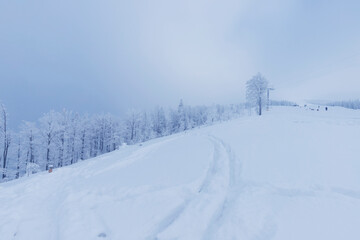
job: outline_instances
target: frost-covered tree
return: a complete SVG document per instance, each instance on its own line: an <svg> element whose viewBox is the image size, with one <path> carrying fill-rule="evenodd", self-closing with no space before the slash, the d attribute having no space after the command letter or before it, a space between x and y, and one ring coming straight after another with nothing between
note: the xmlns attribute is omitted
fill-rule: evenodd
<svg viewBox="0 0 360 240"><path fill-rule="evenodd" d="M165 135L166 135L167 127L167 121L166 117L165 112L162 107L156 107L153 112L152 117L152 130L154 133L156 138L157 137L161 137Z"/></svg>
<svg viewBox="0 0 360 240"><path fill-rule="evenodd" d="M140 122L141 116L139 112L133 109L134 110L129 111L127 115L127 117L125 121L125 131L124 133L126 141L129 144L137 143L140 138L140 134L139 136L140 130Z"/></svg>
<svg viewBox="0 0 360 240"><path fill-rule="evenodd" d="M152 126L152 122L150 118L149 116L148 118L148 113L144 111L143 113L142 111L140 118L140 141L143 142L148 140L152 138L153 138Z"/></svg>
<svg viewBox="0 0 360 240"><path fill-rule="evenodd" d="M66 149L68 137L70 135L69 131L70 125L69 115L71 114L70 112L64 109L58 116L57 122L58 128L56 139L56 145L58 158L57 161L57 167L61 167L65 165L66 157Z"/></svg>
<svg viewBox="0 0 360 240"><path fill-rule="evenodd" d="M86 158L90 157L90 149L89 151L90 146L89 141L90 143L90 137L89 139L91 128L91 122L88 116L83 116L82 118L81 116L79 127L80 125L79 133L80 143L80 147L79 152L80 150L80 154L79 156L81 160L85 160Z"/></svg>
<svg viewBox="0 0 360 240"><path fill-rule="evenodd" d="M15 177L16 179L20 177L20 173L22 165L23 165L22 152L22 143L21 138L18 134L17 140L18 138L16 153L16 172Z"/></svg>
<svg viewBox="0 0 360 240"><path fill-rule="evenodd" d="M88 149L90 157L94 157L101 154L115 150L118 145L120 141L119 132L119 122L114 119L111 115L107 114L103 114L94 117L91 119L87 120L86 127L82 131L81 129L79 135L80 139L77 144L80 149L80 154L84 159L86 154L86 149Z"/></svg>
<svg viewBox="0 0 360 240"><path fill-rule="evenodd" d="M6 170L8 162L8 154L11 141L11 136L8 127L8 114L6 109L4 105L2 103L0 106L0 131L2 143L2 153L0 157L0 160L2 160L2 170L3 170L2 174L2 178L3 180L6 176Z"/></svg>
<svg viewBox="0 0 360 240"><path fill-rule="evenodd" d="M178 110L179 126L179 131L184 131L188 129L189 129L188 108L187 110L186 106L183 104L183 100L180 100L180 102L178 106Z"/></svg>
<svg viewBox="0 0 360 240"><path fill-rule="evenodd" d="M170 110L169 111L169 115L168 128L169 134L173 134L179 132L180 128L180 118L178 112L178 111L172 109Z"/></svg>
<svg viewBox="0 0 360 240"><path fill-rule="evenodd" d="M71 114L70 119L69 138L68 144L69 142L68 149L68 155L70 159L70 164L76 163L78 159L79 140L80 118L78 113L73 113L75 114Z"/></svg>
<svg viewBox="0 0 360 240"><path fill-rule="evenodd" d="M20 136L22 140L22 145L23 151L26 156L25 155L25 160L26 164L31 163L35 163L37 162L36 158L37 154L37 146L38 136L39 131L35 124L36 123L28 122L24 122L21 126Z"/></svg>
<svg viewBox="0 0 360 240"><path fill-rule="evenodd" d="M264 103L265 105L266 97L266 93L268 86L268 81L259 73L246 82L246 98L248 103L250 107L256 107L258 115L262 115L262 110Z"/></svg>
<svg viewBox="0 0 360 240"><path fill-rule="evenodd" d="M41 117L39 121L40 123L40 130L44 143L43 147L45 148L45 169L47 170L49 169L49 165L54 164L53 160L55 159L53 157L55 153L51 150L54 150L53 145L54 147L54 140L56 136L58 133L59 128L58 121L59 117L59 113L53 111L49 111L51 112L45 114Z"/></svg>

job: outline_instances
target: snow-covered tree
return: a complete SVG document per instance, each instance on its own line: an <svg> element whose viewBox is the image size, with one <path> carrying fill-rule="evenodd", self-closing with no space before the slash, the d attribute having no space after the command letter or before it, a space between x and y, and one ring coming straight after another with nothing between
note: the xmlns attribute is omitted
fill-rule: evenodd
<svg viewBox="0 0 360 240"><path fill-rule="evenodd" d="M82 116L80 120L80 125L79 123L80 130L79 128L80 147L80 154L79 158L82 160L84 160L90 157L90 149L89 151L90 146L89 141L90 143L90 139L91 133L90 135L91 127L91 122L88 116Z"/></svg>
<svg viewBox="0 0 360 240"><path fill-rule="evenodd" d="M140 138L140 122L141 116L139 112L135 110L132 110L128 112L127 117L125 121L125 131L124 133L126 141L129 144L137 143Z"/></svg>
<svg viewBox="0 0 360 240"><path fill-rule="evenodd" d="M183 103L183 100L180 100L180 102L178 106L178 110L179 126L179 131L184 131L188 129L189 129L189 125L188 112L186 107Z"/></svg>
<svg viewBox="0 0 360 240"><path fill-rule="evenodd" d="M45 148L45 169L48 170L49 166L50 165L54 164L53 160L55 159L53 157L55 153L53 152L54 140L56 136L58 133L59 128L58 121L59 117L59 113L53 111L49 111L51 112L45 114L41 117L39 121L40 123L40 130L44 143L43 147Z"/></svg>
<svg viewBox="0 0 360 240"><path fill-rule="evenodd" d="M192 107L191 116L193 126L200 126L206 124L207 120L208 122L209 113L208 108L204 106L201 106L193 108Z"/></svg>
<svg viewBox="0 0 360 240"><path fill-rule="evenodd" d="M8 127L8 114L6 109L4 105L2 103L0 106L0 134L2 142L2 153L0 157L0 160L2 160L2 178L3 180L6 176L6 170L8 162L8 155L9 149L11 142L11 136Z"/></svg>
<svg viewBox="0 0 360 240"><path fill-rule="evenodd" d="M258 115L262 115L262 110L266 100L266 93L268 86L268 81L259 73L246 82L246 98L248 103L250 107L256 107Z"/></svg>
<svg viewBox="0 0 360 240"><path fill-rule="evenodd" d="M156 137L160 137L165 135L167 130L167 121L165 113L162 107L156 107L153 112L152 117L152 131L154 132L155 136Z"/></svg>
<svg viewBox="0 0 360 240"><path fill-rule="evenodd" d="M21 126L21 130L20 135L23 140L22 141L22 149L23 147L25 154L26 152L26 163L33 163L37 162L36 159L37 152L36 151L37 140L39 131L35 124L36 123L28 122L24 122Z"/></svg>
<svg viewBox="0 0 360 240"><path fill-rule="evenodd" d="M67 157L66 156L66 148L69 134L70 130L69 131L70 125L70 119L69 121L70 116L68 115L72 114L68 111L64 109L58 116L57 122L58 128L56 139L57 152L58 157L57 162L57 167L61 167L65 165Z"/></svg>
<svg viewBox="0 0 360 240"><path fill-rule="evenodd" d="M140 118L141 116L140 123L140 136L141 142L143 142L149 140L149 139L153 138L154 135L152 131L152 123L150 117L149 117L147 112L143 111L145 112L142 112Z"/></svg>
<svg viewBox="0 0 360 240"><path fill-rule="evenodd" d="M169 119L168 126L169 134L173 134L179 132L180 130L180 118L178 112L178 111L171 109L169 112Z"/></svg>
<svg viewBox="0 0 360 240"><path fill-rule="evenodd" d="M16 153L16 172L15 177L16 179L20 177L20 172L23 164L22 157L22 144L21 137L19 136L16 138L18 139Z"/></svg>

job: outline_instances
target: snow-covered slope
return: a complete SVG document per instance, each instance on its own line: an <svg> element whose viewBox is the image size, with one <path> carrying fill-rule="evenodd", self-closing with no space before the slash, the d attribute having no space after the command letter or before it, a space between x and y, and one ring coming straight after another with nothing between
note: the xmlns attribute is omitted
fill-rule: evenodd
<svg viewBox="0 0 360 240"><path fill-rule="evenodd" d="M72 240L111 239L143 239L147 240L162 239L201 239L205 240L250 239L328 239L360 239L359 221L360 217L360 111L332 108L327 112L322 110L318 112L300 108L280 107L273 110L262 117L252 116L151 141L142 145L123 147L118 151L47 173L42 173L0 185L0 239Z"/></svg>

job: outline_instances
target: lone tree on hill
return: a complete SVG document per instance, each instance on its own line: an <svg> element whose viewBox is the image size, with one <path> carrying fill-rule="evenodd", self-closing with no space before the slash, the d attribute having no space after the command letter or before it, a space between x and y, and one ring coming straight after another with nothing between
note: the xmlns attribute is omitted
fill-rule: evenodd
<svg viewBox="0 0 360 240"><path fill-rule="evenodd" d="M248 103L250 107L256 107L258 115L262 115L262 108L266 101L266 93L268 86L268 81L259 73L246 82L246 98Z"/></svg>

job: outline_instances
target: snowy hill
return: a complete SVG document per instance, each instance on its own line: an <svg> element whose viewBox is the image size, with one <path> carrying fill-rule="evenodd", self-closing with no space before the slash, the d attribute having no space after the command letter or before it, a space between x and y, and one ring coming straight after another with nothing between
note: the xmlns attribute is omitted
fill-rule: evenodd
<svg viewBox="0 0 360 240"><path fill-rule="evenodd" d="M148 240L161 239L223 239L279 239L283 240L296 239L360 239L360 156L359 147L360 125L360 111L332 108L327 111L312 111L303 108L279 107L261 117L251 116L150 141L142 145L126 146L114 152L48 173L42 173L0 185L0 239L73 240L90 239L144 239Z"/></svg>

